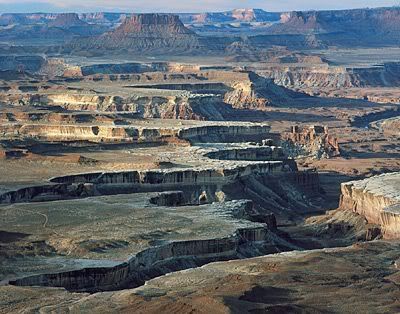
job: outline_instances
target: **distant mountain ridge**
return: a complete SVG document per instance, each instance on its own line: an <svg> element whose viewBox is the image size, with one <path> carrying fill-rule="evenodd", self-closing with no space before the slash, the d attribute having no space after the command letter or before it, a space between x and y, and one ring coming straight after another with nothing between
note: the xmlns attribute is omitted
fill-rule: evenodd
<svg viewBox="0 0 400 314"><path fill-rule="evenodd" d="M177 14L184 24L199 23L211 23L244 22L264 22L279 21L281 13L273 13L267 12L261 9L234 9L234 10L223 12L186 13ZM65 13L28 13L24 14L14 13L4 13L0 15L0 25L5 25L15 23L29 24L42 23L46 23L54 20ZM122 13L100 12L89 12L87 13L79 13L78 15L79 19L87 23L104 24L117 24L122 23L125 19L140 14L138 13Z"/></svg>
<svg viewBox="0 0 400 314"><path fill-rule="evenodd" d="M139 52L173 52L181 54L183 52L208 52L224 54L239 47L249 47L249 49L263 49L278 46L299 50L306 49L317 49L330 46L339 47L376 47L400 45L400 7L321 11L296 11L284 13L271 13L258 9L236 9L231 11L211 13L153 14L98 13L66 14L46 14L42 13L22 14L0 14L0 40L34 40L38 38L55 41L63 46L68 46L73 52L80 49L90 53L107 50L117 52L121 49Z"/></svg>
<svg viewBox="0 0 400 314"><path fill-rule="evenodd" d="M188 24L195 24L218 23L227 23L250 22L275 22L280 20L281 13L273 13L267 12L261 9L235 9L231 11L221 12L192 13L184 13L179 15L183 23Z"/></svg>

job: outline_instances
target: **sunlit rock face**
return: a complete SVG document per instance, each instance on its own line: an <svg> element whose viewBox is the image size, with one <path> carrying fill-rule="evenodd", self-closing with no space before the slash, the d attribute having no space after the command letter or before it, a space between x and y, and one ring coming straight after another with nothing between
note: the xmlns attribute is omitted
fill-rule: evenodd
<svg viewBox="0 0 400 314"><path fill-rule="evenodd" d="M359 181L354 181L342 184L341 190L342 192L340 206L343 209L350 209L363 216L371 223L376 224L381 226L384 238L400 238L400 212L399 208L400 198L400 173L392 173L378 176Z"/></svg>

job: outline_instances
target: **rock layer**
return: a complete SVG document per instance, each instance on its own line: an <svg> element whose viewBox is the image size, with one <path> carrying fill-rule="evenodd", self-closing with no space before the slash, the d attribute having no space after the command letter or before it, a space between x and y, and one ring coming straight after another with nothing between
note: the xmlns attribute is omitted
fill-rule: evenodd
<svg viewBox="0 0 400 314"><path fill-rule="evenodd" d="M392 173L378 176L359 181L354 181L342 184L341 191L340 208L345 209L350 209L363 216L367 219L369 223L380 225L382 229L384 238L400 238L400 213L399 209L400 197L400 173Z"/></svg>

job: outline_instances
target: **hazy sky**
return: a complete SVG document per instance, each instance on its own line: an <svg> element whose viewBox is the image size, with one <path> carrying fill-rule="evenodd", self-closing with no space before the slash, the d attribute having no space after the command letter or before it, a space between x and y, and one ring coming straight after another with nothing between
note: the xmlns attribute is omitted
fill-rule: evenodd
<svg viewBox="0 0 400 314"><path fill-rule="evenodd" d="M93 11L115 11L138 12L190 12L219 11L228 10L234 8L260 8L271 11L282 11L299 10L316 9L314 10L325 9L359 8L400 5L400 0L393 1L387 0L282 0L204 0L200 1L194 0L60 0L34 0L33 2L28 0L0 0L0 12L59 12L74 11L78 12Z"/></svg>

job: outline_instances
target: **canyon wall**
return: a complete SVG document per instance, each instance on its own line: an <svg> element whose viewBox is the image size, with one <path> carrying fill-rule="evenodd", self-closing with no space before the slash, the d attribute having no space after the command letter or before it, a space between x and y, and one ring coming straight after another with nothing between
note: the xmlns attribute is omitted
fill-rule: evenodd
<svg viewBox="0 0 400 314"><path fill-rule="evenodd" d="M286 154L291 157L310 156L317 159L324 158L336 157L340 155L340 150L337 138L331 135L327 127L319 126L313 126L301 128L297 126L292 126L292 132L283 134L281 144Z"/></svg>
<svg viewBox="0 0 400 314"><path fill-rule="evenodd" d="M367 219L369 223L380 225L382 229L382 233L385 238L400 238L400 213L399 209L400 197L400 173L392 173L378 176L359 181L354 181L342 184L341 191L340 208L354 211Z"/></svg>
<svg viewBox="0 0 400 314"><path fill-rule="evenodd" d="M325 65L321 66L273 66L267 67L261 70L257 71L260 75L274 80L275 84L290 88L311 88L315 87L326 88L352 88L375 87L395 87L399 85L400 81L400 70L399 72L400 63L396 62L389 62L382 65L377 65L373 67L355 68L349 68Z"/></svg>
<svg viewBox="0 0 400 314"><path fill-rule="evenodd" d="M44 124L22 123L2 123L0 126L0 134L5 138L13 138L17 137L24 138L30 138L51 141L80 141L103 142L148 142L161 141L167 138L176 137L183 140L189 140L193 141L204 138L212 140L217 136L221 140L230 140L238 136L238 139L255 136L266 137L271 128L267 125L248 124L242 125L230 125L218 124L212 125L175 128L167 128L158 127L152 128L129 126L119 126L96 124L97 125L71 124Z"/></svg>
<svg viewBox="0 0 400 314"><path fill-rule="evenodd" d="M64 199L82 198L103 195L127 194L143 192L153 192L181 190L186 193L186 202L193 203L201 202L202 193L207 201L218 201L217 192L223 188L247 177L261 175L278 175L298 170L295 163L288 164L284 162L263 162L241 166L236 166L219 169L198 169L166 171L159 170L149 171L100 172L88 173L64 176L51 179L52 184L22 188L18 190L4 193L0 195L0 204L7 204L37 201L50 201Z"/></svg>
<svg viewBox="0 0 400 314"><path fill-rule="evenodd" d="M171 243L147 249L137 254L126 262L111 268L87 268L80 270L61 273L38 275L15 280L11 284L22 286L40 286L63 287L70 291L93 292L131 288L142 285L147 280L174 271L196 267L215 261L236 259L241 256L254 257L256 252L271 253L276 252L275 245L280 245L274 241L277 237L265 227L256 227L245 229L240 229L231 236L217 239L184 241ZM248 247L252 247L251 251Z"/></svg>
<svg viewBox="0 0 400 314"><path fill-rule="evenodd" d="M231 149L221 150L213 152L207 153L206 156L212 159L227 160L243 160L254 161L273 160L277 161L278 160L286 160L287 158L282 148L273 146L266 146L264 147L250 147L242 149Z"/></svg>

